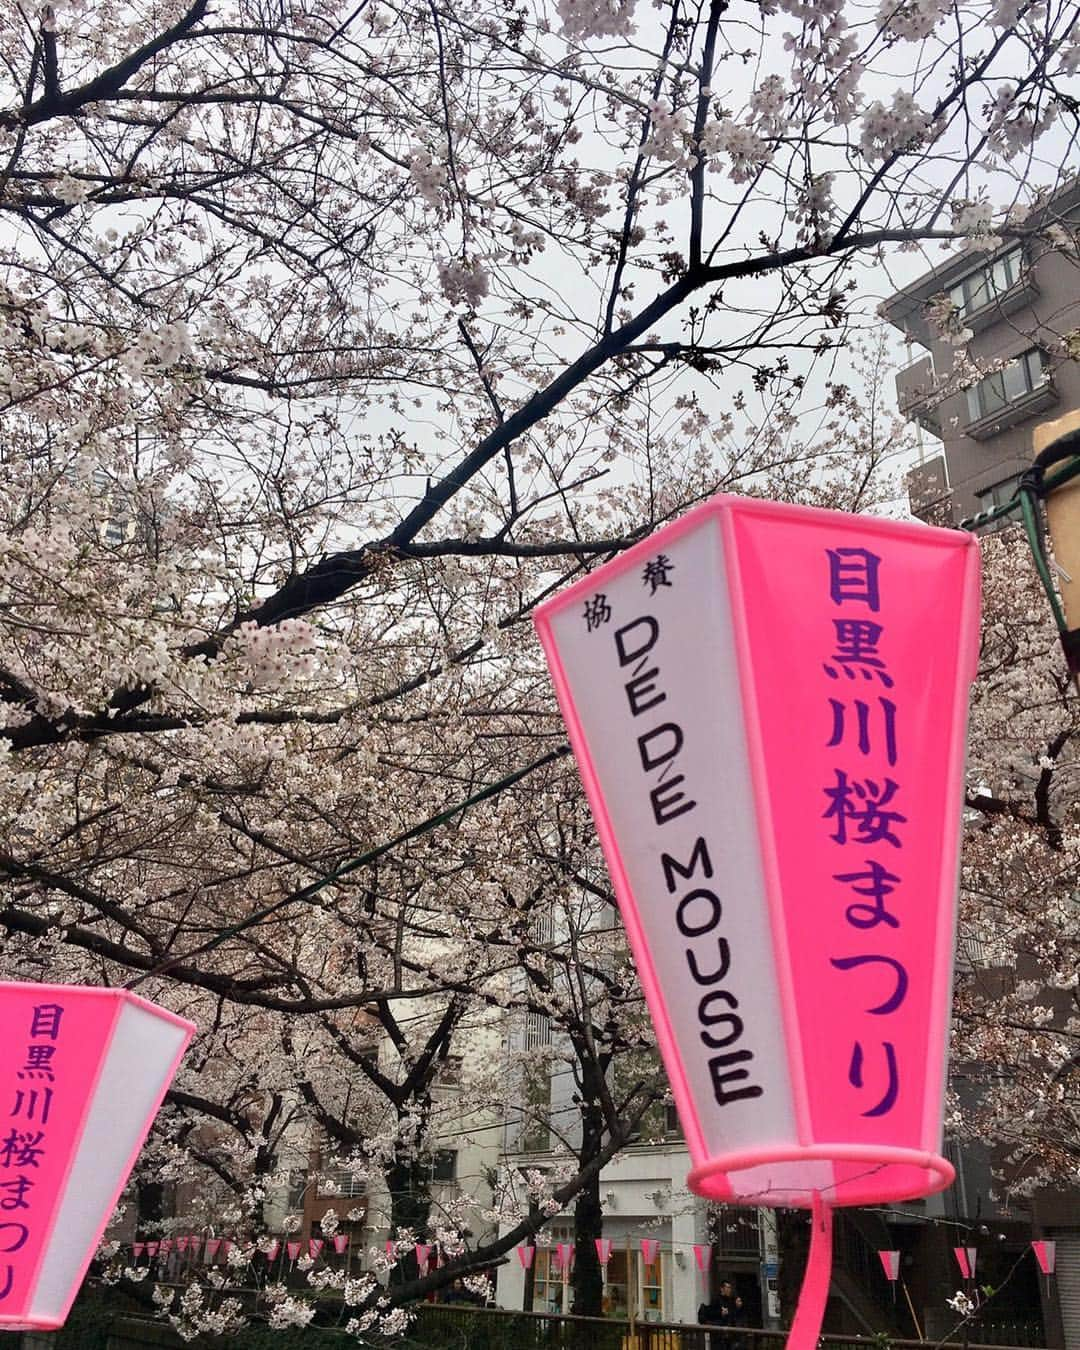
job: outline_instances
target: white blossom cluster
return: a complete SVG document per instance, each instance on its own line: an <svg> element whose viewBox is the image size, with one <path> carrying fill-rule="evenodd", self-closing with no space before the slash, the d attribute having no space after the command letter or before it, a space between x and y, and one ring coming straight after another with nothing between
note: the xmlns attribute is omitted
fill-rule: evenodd
<svg viewBox="0 0 1080 1350"><path fill-rule="evenodd" d="M444 296L452 304L463 304L474 309L490 291L490 275L478 260L450 259L438 263L438 275Z"/></svg>
<svg viewBox="0 0 1080 1350"><path fill-rule="evenodd" d="M420 194L430 207L439 207L448 178L448 172L444 165L435 161L431 150L422 146L414 152L409 161L409 169L412 179Z"/></svg>
<svg viewBox="0 0 1080 1350"><path fill-rule="evenodd" d="M915 152L923 143L932 123L932 117L920 107L912 95L902 90L896 90L888 107L878 99L868 107L862 117L860 142L863 155L870 162L884 160L896 154Z"/></svg>
<svg viewBox="0 0 1080 1350"><path fill-rule="evenodd" d="M556 0L556 6L564 35L571 39L580 40L595 37L602 38L628 36L634 32L633 19L636 0Z"/></svg>

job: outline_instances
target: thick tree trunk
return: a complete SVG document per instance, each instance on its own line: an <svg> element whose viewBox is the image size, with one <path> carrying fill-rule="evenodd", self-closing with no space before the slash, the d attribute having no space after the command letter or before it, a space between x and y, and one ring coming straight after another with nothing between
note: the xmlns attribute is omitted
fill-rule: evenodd
<svg viewBox="0 0 1080 1350"><path fill-rule="evenodd" d="M602 1315L603 1275L594 1240L602 1236L603 1214L600 1198L600 1175L598 1171L577 1195L574 1213L575 1262L573 1272L573 1292L572 1311L577 1315L598 1316ZM602 1112L598 1104L586 1102L582 1107L582 1139L579 1160L582 1166L597 1156L603 1144L604 1125Z"/></svg>
<svg viewBox="0 0 1080 1350"><path fill-rule="evenodd" d="M390 1198L390 1231L393 1238L403 1230L409 1229L422 1239L426 1231L430 1215L431 1203L430 1185L427 1168L424 1163L413 1158L398 1158L386 1171L386 1183ZM417 1277L418 1271L415 1253L411 1250L403 1254L389 1276L391 1285L399 1285Z"/></svg>

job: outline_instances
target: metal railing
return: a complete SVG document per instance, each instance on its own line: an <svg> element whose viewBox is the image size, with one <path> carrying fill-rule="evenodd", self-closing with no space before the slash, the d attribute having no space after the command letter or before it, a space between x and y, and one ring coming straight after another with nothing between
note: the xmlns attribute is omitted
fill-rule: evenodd
<svg viewBox="0 0 1080 1350"><path fill-rule="evenodd" d="M633 1325L622 1319L471 1308L432 1304L418 1309L416 1321L404 1337L404 1345L433 1350L781 1350L789 1334L785 1331L767 1331L754 1328L709 1327L700 1324L635 1321ZM886 1336L825 1335L819 1340L819 1350L925 1350L935 1342L909 1340ZM1031 1341L1018 1338L1015 1342L975 1340L978 1330L970 1326L967 1350L1031 1350ZM963 1344L964 1336L960 1331L949 1343Z"/></svg>

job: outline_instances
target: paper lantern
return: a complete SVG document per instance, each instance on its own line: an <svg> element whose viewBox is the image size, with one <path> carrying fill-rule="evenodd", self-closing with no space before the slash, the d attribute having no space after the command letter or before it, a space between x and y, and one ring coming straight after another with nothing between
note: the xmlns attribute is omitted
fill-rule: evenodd
<svg viewBox="0 0 1080 1350"><path fill-rule="evenodd" d="M695 1244L693 1248L696 1266L700 1272L705 1273L709 1266L711 1258L711 1248L708 1246Z"/></svg>
<svg viewBox="0 0 1080 1350"><path fill-rule="evenodd" d="M176 1250L182 1254L186 1252L189 1240L187 1236L179 1236L176 1240Z"/></svg>
<svg viewBox="0 0 1080 1350"><path fill-rule="evenodd" d="M320 1255L323 1249L325 1239L321 1239L313 1237L309 1239L309 1254L312 1259L317 1259Z"/></svg>
<svg viewBox="0 0 1080 1350"><path fill-rule="evenodd" d="M221 1239L208 1237L205 1242L204 1247L204 1260L209 1263L213 1263L217 1256L221 1243Z"/></svg>
<svg viewBox="0 0 1080 1350"><path fill-rule="evenodd" d="M655 1239L641 1239L641 1248L645 1266L652 1267L655 1263L659 1252L660 1244L659 1240Z"/></svg>
<svg viewBox="0 0 1080 1350"><path fill-rule="evenodd" d="M613 1244L611 1239L602 1238L598 1238L594 1240L599 1263L606 1269L610 1260Z"/></svg>
<svg viewBox="0 0 1080 1350"><path fill-rule="evenodd" d="M291 1240L286 1242L286 1250L290 1261L294 1263L299 1256L302 1249L301 1241Z"/></svg>
<svg viewBox="0 0 1080 1350"><path fill-rule="evenodd" d="M189 1238L189 1249L197 1256L202 1245L202 1239L201 1235L194 1235Z"/></svg>
<svg viewBox="0 0 1080 1350"><path fill-rule="evenodd" d="M431 1250L431 1244L425 1244L417 1243L415 1246L415 1254L419 1273L422 1276L427 1275Z"/></svg>
<svg viewBox="0 0 1080 1350"><path fill-rule="evenodd" d="M891 1282L895 1282L898 1278L899 1274L900 1252L896 1250L879 1250L878 1254L886 1277Z"/></svg>
<svg viewBox="0 0 1080 1350"><path fill-rule="evenodd" d="M968 1246L969 1247L954 1247L954 1254L962 1275L964 1279L970 1279L974 1277L976 1262L976 1248Z"/></svg>
<svg viewBox="0 0 1080 1350"><path fill-rule="evenodd" d="M1040 1269L1044 1275L1049 1276L1055 1272L1056 1251L1056 1243L1052 1240L1034 1240L1032 1246Z"/></svg>
<svg viewBox="0 0 1080 1350"><path fill-rule="evenodd" d="M534 1245L530 1244L526 1244L517 1246L516 1250L519 1261L521 1265L524 1269L530 1269L533 1264L536 1249Z"/></svg>
<svg viewBox="0 0 1080 1350"><path fill-rule="evenodd" d="M556 1269L561 1271L564 1283L568 1279L573 1260L574 1250L574 1243L561 1242L556 1245Z"/></svg>
<svg viewBox="0 0 1080 1350"><path fill-rule="evenodd" d="M349 1243L349 1235L345 1234L336 1234L332 1239L335 1252L340 1255L344 1253L348 1247Z"/></svg>
<svg viewBox="0 0 1080 1350"><path fill-rule="evenodd" d="M265 1254L268 1262L271 1263L277 1258L281 1251L281 1241L278 1239L272 1239L266 1249Z"/></svg>
<svg viewBox="0 0 1080 1350"><path fill-rule="evenodd" d="M194 1028L192 1024L124 990L2 982L0 986L0 1075L6 1104L0 1154L0 1328L53 1329L61 1326Z"/></svg>
<svg viewBox="0 0 1080 1350"><path fill-rule="evenodd" d="M824 1306L832 1206L883 1203L928 1195L952 1181L953 1169L940 1150L954 935L967 697L978 653L978 553L974 539L957 531L720 496L629 550L539 608L536 622L594 816L691 1157L690 1188L724 1203L808 1207L816 1212L804 1307Z"/></svg>
<svg viewBox="0 0 1080 1350"><path fill-rule="evenodd" d="M173 1245L173 1241L170 1237L165 1239L162 1239L159 1245L159 1250L162 1255L167 1255L172 1251Z"/></svg>
<svg viewBox="0 0 1080 1350"><path fill-rule="evenodd" d="M145 1242L136 1242L132 1244L132 1250L133 1256L136 1260L143 1255L145 1248Z"/></svg>
<svg viewBox="0 0 1080 1350"><path fill-rule="evenodd" d="M151 1241L146 1244L147 1255L152 1258L156 1258L159 1252L160 1244L158 1241Z"/></svg>

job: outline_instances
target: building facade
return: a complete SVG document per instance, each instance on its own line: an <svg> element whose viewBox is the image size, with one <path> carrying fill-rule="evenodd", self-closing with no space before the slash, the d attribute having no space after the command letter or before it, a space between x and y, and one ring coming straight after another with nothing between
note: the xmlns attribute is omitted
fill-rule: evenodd
<svg viewBox="0 0 1080 1350"><path fill-rule="evenodd" d="M884 302L882 314L918 353L895 377L899 408L926 435L921 461L907 476L912 513L935 524L952 524L1011 499L1019 476L1032 462L1032 429L1041 422L1080 407L1080 269L1075 242L1080 235L1080 182L1073 182L1024 222L1045 232L987 250L970 250L953 256Z"/></svg>

